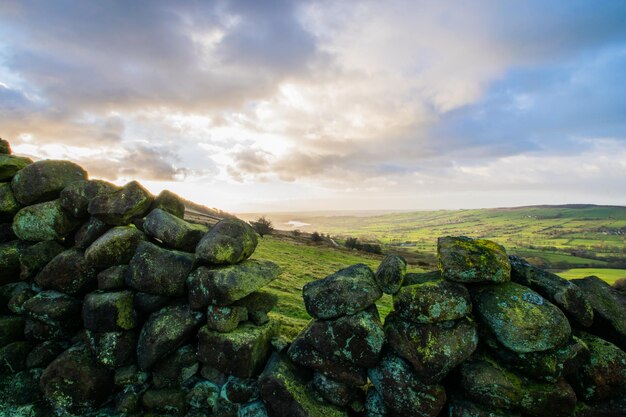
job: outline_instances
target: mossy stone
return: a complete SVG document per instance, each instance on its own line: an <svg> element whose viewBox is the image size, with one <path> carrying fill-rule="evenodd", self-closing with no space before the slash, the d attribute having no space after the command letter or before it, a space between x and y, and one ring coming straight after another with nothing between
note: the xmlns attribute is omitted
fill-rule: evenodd
<svg viewBox="0 0 626 417"><path fill-rule="evenodd" d="M278 297L277 295L264 290L260 290L252 293L234 303L233 305L245 307L248 313L248 319L256 325L261 325L267 323L269 319L268 313L275 307L278 302Z"/></svg>
<svg viewBox="0 0 626 417"><path fill-rule="evenodd" d="M79 327L80 323L75 319L80 313L82 304L80 300L63 293L55 291L43 291L28 300L22 305L26 316L50 325L67 325L73 327Z"/></svg>
<svg viewBox="0 0 626 417"><path fill-rule="evenodd" d="M194 385L186 395L186 401L189 406L195 409L211 411L216 404L220 393L220 387L211 381L201 380Z"/></svg>
<svg viewBox="0 0 626 417"><path fill-rule="evenodd" d="M216 268L200 267L191 273L186 281L189 295L189 303L192 308L197 309L213 304L218 305L228 305L249 295L275 280L281 273L280 267L271 261L251 259L236 265L230 265Z"/></svg>
<svg viewBox="0 0 626 417"><path fill-rule="evenodd" d="M60 192L59 200L62 208L68 212L74 217L80 219L84 219L89 216L88 209L89 202L98 195L118 190L120 187L106 181L100 180L82 180L71 183Z"/></svg>
<svg viewBox="0 0 626 417"><path fill-rule="evenodd" d="M29 299L36 295L36 292L29 288L27 288L16 293L9 301L7 305L8 308L12 313L20 315L24 314L23 304Z"/></svg>
<svg viewBox="0 0 626 417"><path fill-rule="evenodd" d="M48 341L44 341L35 345L26 358L26 367L30 369L33 368L45 368L57 357L68 348L67 342L50 340Z"/></svg>
<svg viewBox="0 0 626 417"><path fill-rule="evenodd" d="M246 404L242 405L239 411L239 417L269 417L269 413L265 405L262 401L256 401Z"/></svg>
<svg viewBox="0 0 626 417"><path fill-rule="evenodd" d="M19 372L6 378L0 378L0 409L6 417L43 417L51 415L52 410L47 410L43 402L43 397L38 385L43 369L27 369Z"/></svg>
<svg viewBox="0 0 626 417"><path fill-rule="evenodd" d="M390 415L390 411L385 404L384 400L380 393L372 386L367 391L365 408L367 417L387 417Z"/></svg>
<svg viewBox="0 0 626 417"><path fill-rule="evenodd" d="M23 250L20 255L20 279L27 280L35 276L53 259L66 249L56 241L43 241L28 247Z"/></svg>
<svg viewBox="0 0 626 417"><path fill-rule="evenodd" d="M128 385L140 385L148 382L151 376L148 372L141 371L136 364L120 367L115 370L114 377L114 384L119 387L122 387Z"/></svg>
<svg viewBox="0 0 626 417"><path fill-rule="evenodd" d="M14 232L12 227L12 223L0 223L0 244L2 243L6 243L17 239L17 237Z"/></svg>
<svg viewBox="0 0 626 417"><path fill-rule="evenodd" d="M23 340L24 338L24 318L19 316L0 316L0 329L2 329L2 332L0 332L0 347L3 347L13 342Z"/></svg>
<svg viewBox="0 0 626 417"><path fill-rule="evenodd" d="M206 263L218 265L223 264L236 264L243 261L251 256L254 252L258 243L257 235L250 225L238 219L223 219L210 229L202 238L199 242L196 248L196 255L199 260Z"/></svg>
<svg viewBox="0 0 626 417"><path fill-rule="evenodd" d="M375 273L375 278L380 290L387 294L394 294L401 288L406 272L407 263L405 259L400 256L394 255L389 255L383 259Z"/></svg>
<svg viewBox="0 0 626 417"><path fill-rule="evenodd" d="M98 283L98 289L103 290L110 290L123 289L125 286L125 282L126 276L129 271L129 265L115 265L100 272L97 277Z"/></svg>
<svg viewBox="0 0 626 417"><path fill-rule="evenodd" d="M263 369L271 350L270 340L276 334L276 327L272 321L262 326L256 326L249 324L242 324L230 333L222 333L211 330L206 326L202 327L198 333L198 356L200 361L228 375L232 375L242 378L249 378L257 374Z"/></svg>
<svg viewBox="0 0 626 417"><path fill-rule="evenodd" d="M186 341L195 335L195 331L199 328L202 322L205 318L202 313L190 310L187 306L168 306L152 314L142 328L137 346L137 362L142 370L148 370L154 366L156 362L175 350Z"/></svg>
<svg viewBox="0 0 626 417"><path fill-rule="evenodd" d="M472 239L464 236L456 237L447 236L438 238L437 248L439 267L444 279L463 283L490 282L502 283L510 280L511 267L504 247L492 241L484 239Z"/></svg>
<svg viewBox="0 0 626 417"><path fill-rule="evenodd" d="M172 249L180 250L190 252L194 252L198 243L206 233L208 229L206 225L195 224L187 222L176 216L166 211L159 209L154 209L145 218L143 224L143 228L146 234L162 241L164 245Z"/></svg>
<svg viewBox="0 0 626 417"><path fill-rule="evenodd" d="M134 309L134 295L132 291L124 291L107 292L97 291L86 295L83 302L82 313L83 323L84 329L100 332L113 332L133 329L138 325L137 314Z"/></svg>
<svg viewBox="0 0 626 417"><path fill-rule="evenodd" d="M10 242L0 244L0 286L13 282L18 280L20 275L20 255L27 249L28 245L20 241L12 241Z"/></svg>
<svg viewBox="0 0 626 417"><path fill-rule="evenodd" d="M12 152L11 147L9 142L1 138L0 139L0 154L10 155Z"/></svg>
<svg viewBox="0 0 626 417"><path fill-rule="evenodd" d="M474 308L480 318L494 334L500 343L509 349L519 353L523 353L548 350L563 344L569 339L571 332L570 324L564 314L556 307L537 293L528 288L511 282L498 285L483 286L473 294Z"/></svg>
<svg viewBox="0 0 626 417"><path fill-rule="evenodd" d="M175 351L156 364L152 371L152 382L156 388L173 387L179 387L190 378L197 373L200 365L198 361L197 348L195 344L190 344L179 348Z"/></svg>
<svg viewBox="0 0 626 417"><path fill-rule="evenodd" d="M514 256L509 256L510 261L512 268L511 279L516 283L530 287L559 307L566 313L584 327L588 327L592 325L594 316L593 309L584 292L572 282L560 277L557 275L533 266L521 258Z"/></svg>
<svg viewBox="0 0 626 417"><path fill-rule="evenodd" d="M98 218L108 224L113 225L126 225L134 218L139 218L144 216L149 210L154 198L143 186L136 181L132 181L121 188L115 191L103 193L96 196L89 202L88 209L89 214Z"/></svg>
<svg viewBox="0 0 626 417"><path fill-rule="evenodd" d="M4 222L5 221L11 222L14 216L19 210L22 206L15 198L11 188L10 183L0 183L0 221Z"/></svg>
<svg viewBox="0 0 626 417"><path fill-rule="evenodd" d="M138 333L136 330L124 331L96 332L85 329L84 336L85 342L98 364L107 368L113 369L128 365L134 362L135 358L135 350L138 337Z"/></svg>
<svg viewBox="0 0 626 417"><path fill-rule="evenodd" d="M5 285L0 284L0 314L11 313L7 305L11 298L16 295L24 291L30 290L31 288L29 284L25 282L12 282ZM1 244L0 247L0 255L1 253ZM0 261L2 258L0 256Z"/></svg>
<svg viewBox="0 0 626 417"><path fill-rule="evenodd" d="M184 219L185 209L185 205L184 201L181 197L174 193L168 190L164 190L158 194L153 203L151 208L152 210L157 209L163 210L181 219Z"/></svg>
<svg viewBox="0 0 626 417"><path fill-rule="evenodd" d="M449 399L447 406L448 415L454 417L521 417L521 414L507 410L500 409L483 405L463 398L455 397Z"/></svg>
<svg viewBox="0 0 626 417"><path fill-rule="evenodd" d="M23 341L15 341L0 348L0 378L4 375L13 374L26 369L26 359L32 346L29 342Z"/></svg>
<svg viewBox="0 0 626 417"><path fill-rule="evenodd" d="M138 246L129 264L130 269L127 278L127 285L136 290L157 295L172 296L183 296L187 293L186 288L187 278L194 264L194 256L190 253L168 250L146 241L141 241Z"/></svg>
<svg viewBox="0 0 626 417"><path fill-rule="evenodd" d="M179 416L185 415L188 408L186 401L186 393L180 388L150 388L142 396L141 403L144 409L156 413Z"/></svg>
<svg viewBox="0 0 626 417"><path fill-rule="evenodd" d="M143 233L133 226L118 226L112 228L93 242L85 251L85 258L90 265L97 268L108 268L112 266L128 263L134 255L138 245L144 238Z"/></svg>
<svg viewBox="0 0 626 417"><path fill-rule="evenodd" d="M312 390L308 387L306 378L298 368L286 358L274 353L270 359L259 380L261 388L261 395L272 416L283 417L303 416L312 417L347 417L348 413L336 406L319 401L315 396Z"/></svg>
<svg viewBox="0 0 626 417"><path fill-rule="evenodd" d="M468 291L463 285L453 282L442 280L437 280L403 287L393 296L394 309L402 319L419 323L433 323L459 319L469 314L472 309L471 299Z"/></svg>
<svg viewBox="0 0 626 417"><path fill-rule="evenodd" d="M18 211L13 220L13 229L17 237L22 240L29 241L42 241L60 239L65 237L75 230L79 226L79 222L71 217L61 208L58 200L54 200L25 207Z"/></svg>
<svg viewBox="0 0 626 417"><path fill-rule="evenodd" d="M60 253L49 262L35 277L35 283L45 289L50 289L63 292L72 295L77 295L84 294L97 286L97 270L92 267L86 262L83 251L77 248L73 248Z"/></svg>
<svg viewBox="0 0 626 417"><path fill-rule="evenodd" d="M439 281L443 279L442 275L440 270L433 271L420 273L411 272L406 274L403 282L403 286L408 286L418 284L422 284L428 282L435 281Z"/></svg>
<svg viewBox="0 0 626 417"><path fill-rule="evenodd" d="M328 402L340 407L345 407L356 397L358 388L352 387L339 381L334 380L323 374L316 371L313 376L312 384L316 391Z"/></svg>
<svg viewBox="0 0 626 417"><path fill-rule="evenodd" d="M393 312L385 319L385 328L388 342L392 349L411 364L416 375L423 382L429 384L437 383L448 374L451 370L471 356L478 346L478 336L474 324L468 319L463 319L432 324L418 324L402 320Z"/></svg>
<svg viewBox="0 0 626 417"><path fill-rule="evenodd" d="M86 249L108 230L113 226L104 223L102 220L92 216L84 223L80 227L74 235L74 241L75 247L82 249Z"/></svg>
<svg viewBox="0 0 626 417"><path fill-rule="evenodd" d="M248 403L259 399L260 395L260 388L258 380L255 378L240 378L233 376L229 376L227 380L222 387L220 394L220 397L225 399L230 402L240 404Z"/></svg>
<svg viewBox="0 0 626 417"><path fill-rule="evenodd" d="M82 168L76 164L69 161L55 160L41 160L28 165L18 172L13 178L11 184L16 199L25 206L57 199L61 191L73 182L87 179L87 172Z"/></svg>
<svg viewBox="0 0 626 417"><path fill-rule="evenodd" d="M366 264L357 264L340 270L333 274L323 279L312 281L303 286L303 297L306 310L312 317L320 319L330 319L359 312L367 308L382 296L382 292L376 283L373 271Z"/></svg>
<svg viewBox="0 0 626 417"><path fill-rule="evenodd" d="M210 305L207 309L207 327L212 330L224 333L230 332L236 329L240 322L246 321L248 318L248 311L245 307L239 306L222 306Z"/></svg>
<svg viewBox="0 0 626 417"><path fill-rule="evenodd" d="M16 156L5 154L0 154L0 181L5 181L10 180L21 170L34 162L29 158Z"/></svg>
<svg viewBox="0 0 626 417"><path fill-rule="evenodd" d="M398 356L387 353L376 367L369 370L368 375L374 387L381 395L386 405L394 412L402 416L431 417L437 416L442 409L446 401L446 393L444 387L440 385L427 385L418 379L410 364Z"/></svg>

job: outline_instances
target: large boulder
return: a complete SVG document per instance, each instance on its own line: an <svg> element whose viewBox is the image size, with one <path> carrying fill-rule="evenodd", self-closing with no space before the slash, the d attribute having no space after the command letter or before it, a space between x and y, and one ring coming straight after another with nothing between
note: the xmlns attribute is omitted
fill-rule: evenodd
<svg viewBox="0 0 626 417"><path fill-rule="evenodd" d="M18 211L13 220L13 229L17 237L22 240L31 241L40 241L60 239L65 237L75 230L79 225L78 221L74 219L60 207L58 200L54 200L25 207Z"/></svg>
<svg viewBox="0 0 626 417"><path fill-rule="evenodd" d="M11 180L16 174L18 172L33 162L30 158L16 156L4 154L0 154L0 181L4 181Z"/></svg>
<svg viewBox="0 0 626 417"><path fill-rule="evenodd" d="M9 183L0 183L0 221L4 221L11 222L14 216L19 210L21 208L21 204L16 200L13 194L11 187Z"/></svg>
<svg viewBox="0 0 626 417"><path fill-rule="evenodd" d="M174 215L166 211L159 209L153 209L145 219L143 225L144 232L148 235L158 239L170 248L190 252L194 252L198 243L208 230L207 226L189 223Z"/></svg>
<svg viewBox="0 0 626 417"><path fill-rule="evenodd" d="M97 217L106 223L112 225L126 225L134 218L139 218L144 216L148 211L153 201L153 196L140 184L136 181L133 181L118 190L97 195L89 202L88 209L89 214Z"/></svg>
<svg viewBox="0 0 626 417"><path fill-rule="evenodd" d="M483 282L493 282L502 283L510 280L511 267L504 247L492 241L484 239L472 239L464 236L456 237L447 236L438 239L437 247L440 270L444 279L454 281L466 283Z"/></svg>
<svg viewBox="0 0 626 417"><path fill-rule="evenodd" d="M387 294L394 294L401 288L406 272L407 263L405 259L396 255L391 255L386 257L385 257L379 266L375 274L376 281L380 289Z"/></svg>
<svg viewBox="0 0 626 417"><path fill-rule="evenodd" d="M144 234L132 225L130 226L121 226L113 227L93 242L85 251L85 258L90 265L99 268L108 268L115 265L126 264L130 261L134 254L140 241L144 240Z"/></svg>
<svg viewBox="0 0 626 417"><path fill-rule="evenodd" d="M374 367L377 363L385 340L385 336L376 307L372 306L366 310L348 316L344 316L333 320L313 320L303 331L301 336L312 346L321 353L328 356L334 356L340 360L350 362L361 367Z"/></svg>
<svg viewBox="0 0 626 417"><path fill-rule="evenodd" d="M82 311L83 325L85 329L100 332L112 332L128 330L135 328L138 324L136 311L134 309L134 295L131 291L104 292L98 291L86 295L84 299Z"/></svg>
<svg viewBox="0 0 626 417"><path fill-rule="evenodd" d="M581 325L585 327L591 326L593 322L593 309L584 292L572 282L560 277L557 275L533 266L521 258L514 256L509 256L512 269L511 276L512 281L531 288L546 298L559 307L566 313L573 318Z"/></svg>
<svg viewBox="0 0 626 417"><path fill-rule="evenodd" d="M55 241L43 241L28 247L23 250L20 255L20 279L27 280L33 277L38 273L53 259L66 249L59 243Z"/></svg>
<svg viewBox="0 0 626 417"><path fill-rule="evenodd" d="M190 274L187 280L187 285L189 292L189 303L192 308L197 309L213 304L218 305L228 305L253 293L277 278L281 272L280 267L272 262L264 260L248 260L240 264L225 266L217 268L200 267Z"/></svg>
<svg viewBox="0 0 626 417"><path fill-rule="evenodd" d="M62 208L73 215L75 218L84 219L89 216L88 209L89 202L98 195L115 191L119 189L119 187L111 183L101 180L90 180L86 181L77 181L70 184L60 192L59 200Z"/></svg>
<svg viewBox="0 0 626 417"><path fill-rule="evenodd" d="M35 277L35 283L43 288L59 291L72 295L77 295L85 293L96 287L97 279L97 270L88 265L81 250L74 248L62 252L51 260Z"/></svg>
<svg viewBox="0 0 626 417"><path fill-rule="evenodd" d="M571 330L570 324L564 314L556 307L537 293L528 288L511 282L498 285L483 286L473 294L474 308L480 318L494 334L500 343L512 351L523 353L548 350L563 344L570 338Z"/></svg>
<svg viewBox="0 0 626 417"><path fill-rule="evenodd" d="M393 297L394 308L398 314L402 319L419 323L432 323L450 320L455 320L464 317L470 313L472 309L472 304L468 290L463 285L453 282L441 280L437 280L403 287Z"/></svg>
<svg viewBox="0 0 626 417"><path fill-rule="evenodd" d="M593 332L596 333L620 347L622 350L626 350L626 296L599 278L594 276L590 276L582 279L571 280L577 287L581 288L587 298L593 307L594 315Z"/></svg>
<svg viewBox="0 0 626 417"><path fill-rule="evenodd" d="M188 306L170 306L164 308L159 311L152 314L142 328L137 346L137 362L141 369L146 370L152 368L157 361L175 350L186 341L195 335L195 331L199 328L204 318L202 313L189 310Z"/></svg>
<svg viewBox="0 0 626 417"><path fill-rule="evenodd" d="M186 280L193 267L194 261L193 254L164 249L146 241L142 241L138 245L134 255L129 263L130 269L127 278L127 285L138 291L159 295L172 296L183 296L187 293L186 288Z"/></svg>
<svg viewBox="0 0 626 417"><path fill-rule="evenodd" d="M87 179L87 172L82 168L76 164L69 161L55 160L41 160L27 166L14 175L11 183L16 199L24 205L30 205L56 199L61 191L70 184L74 182Z"/></svg>
<svg viewBox="0 0 626 417"><path fill-rule="evenodd" d="M167 212L181 219L184 219L185 209L185 204L182 198L176 194L168 190L164 190L158 194L153 203L151 209L159 209Z"/></svg>
<svg viewBox="0 0 626 417"><path fill-rule="evenodd" d="M466 319L430 324L419 324L401 320L393 312L385 319L385 329L390 347L399 355L411 364L417 377L426 384L433 384L438 382L444 377L455 367L470 357L476 349L478 344L478 336L474 324Z"/></svg>
<svg viewBox="0 0 626 417"><path fill-rule="evenodd" d="M306 309L311 316L320 319L330 319L359 312L367 308L382 296L382 292L376 283L373 271L366 264L357 264L341 270L323 279L312 281L303 286L303 296Z"/></svg>
<svg viewBox="0 0 626 417"><path fill-rule="evenodd" d="M400 415L408 417L436 417L442 409L446 401L446 393L442 385L427 385L418 379L409 363L403 359L392 354L386 354L377 366L369 370L368 375L374 387L382 397L386 405L392 410Z"/></svg>
<svg viewBox="0 0 626 417"><path fill-rule="evenodd" d="M238 219L223 219L210 229L199 242L196 248L196 255L199 260L211 264L236 264L250 257L254 252L258 243L257 235L250 225Z"/></svg>
<svg viewBox="0 0 626 417"><path fill-rule="evenodd" d="M85 347L77 346L67 350L54 360L44 371L40 380L40 385L45 396L60 412L85 413L90 409L103 403L107 398L113 386L113 374L96 363Z"/></svg>
<svg viewBox="0 0 626 417"><path fill-rule="evenodd" d="M277 417L310 417L314 416L325 417L347 417L347 413L335 406L319 401L308 387L306 377L299 369L286 358L273 354L259 379L261 388L261 395L271 414Z"/></svg>

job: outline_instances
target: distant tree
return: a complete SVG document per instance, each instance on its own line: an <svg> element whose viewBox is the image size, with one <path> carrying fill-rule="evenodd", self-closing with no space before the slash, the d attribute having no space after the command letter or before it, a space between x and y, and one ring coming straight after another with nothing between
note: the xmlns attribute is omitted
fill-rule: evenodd
<svg viewBox="0 0 626 417"><path fill-rule="evenodd" d="M265 235L268 235L272 233L274 229L271 221L264 216L261 216L257 220L250 222L250 223L254 230L262 237Z"/></svg>
<svg viewBox="0 0 626 417"><path fill-rule="evenodd" d="M321 242L323 239L323 237L316 231L311 234L311 240L316 243Z"/></svg>
<svg viewBox="0 0 626 417"><path fill-rule="evenodd" d="M294 237L298 237L300 236L302 232L298 229L293 229L295 230L291 230L293 231L291 232Z"/></svg>
<svg viewBox="0 0 626 417"><path fill-rule="evenodd" d="M345 240L344 245L345 247L349 249L354 249L357 247L358 243L358 239L354 237L349 237Z"/></svg>

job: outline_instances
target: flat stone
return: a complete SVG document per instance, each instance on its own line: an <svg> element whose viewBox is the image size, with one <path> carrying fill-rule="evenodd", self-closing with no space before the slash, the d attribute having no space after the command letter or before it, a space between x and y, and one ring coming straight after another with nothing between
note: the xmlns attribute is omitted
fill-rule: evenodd
<svg viewBox="0 0 626 417"><path fill-rule="evenodd" d="M189 303L195 310L212 304L219 305L228 305L243 298L265 286L278 277L281 272L280 268L275 263L264 260L248 260L240 264L216 268L200 267L191 273L186 281L189 292Z"/></svg>
<svg viewBox="0 0 626 417"><path fill-rule="evenodd" d="M563 344L569 339L571 332L570 324L564 314L556 307L537 293L528 288L511 282L502 284L482 287L473 296L475 312L494 334L500 343L512 351L523 353L548 350Z"/></svg>
<svg viewBox="0 0 626 417"><path fill-rule="evenodd" d="M128 265L117 265L108 268L100 272L97 276L98 285L98 289L103 290L108 290L123 289L125 285L126 276L130 269Z"/></svg>
<svg viewBox="0 0 626 417"><path fill-rule="evenodd" d="M303 286L303 298L307 312L314 318L323 319L330 319L359 312L367 308L383 295L375 281L374 273L367 265L357 264L341 270L323 279L312 281Z"/></svg>
<svg viewBox="0 0 626 417"><path fill-rule="evenodd" d="M401 320L393 313L386 317L385 328L389 344L395 352L409 362L413 367L415 375L426 384L435 384L445 377L451 370L471 356L478 346L478 336L474 324L466 319L430 324L419 324Z"/></svg>
<svg viewBox="0 0 626 417"><path fill-rule="evenodd" d="M396 312L402 319L418 323L433 323L463 318L471 313L472 307L471 299L468 291L463 285L453 282L442 280L438 280L402 287L394 296L393 301Z"/></svg>
<svg viewBox="0 0 626 417"><path fill-rule="evenodd" d="M381 395L385 403L391 410L400 415L410 417L435 417L442 410L446 400L446 393L444 387L440 385L427 385L420 381L414 373L410 364L400 357L390 354L386 354L377 366L369 370L368 375L374 387Z"/></svg>
<svg viewBox="0 0 626 417"><path fill-rule="evenodd" d="M168 306L152 314L143 327L141 331L137 347L137 362L142 370L148 370L154 366L156 362L175 350L186 341L195 335L195 332L205 318L202 313L190 310L187 306Z"/></svg>
<svg viewBox="0 0 626 417"><path fill-rule="evenodd" d="M154 209L146 217L143 223L143 228L146 234L162 241L164 245L172 249L180 250L190 252L194 252L198 243L207 232L207 226L187 222L176 216L166 211L159 209Z"/></svg>
<svg viewBox="0 0 626 417"><path fill-rule="evenodd" d="M41 241L61 239L67 236L79 227L78 221L72 218L61 208L58 200L54 200L25 207L18 211L13 220L13 229L15 234L19 239L29 241Z"/></svg>
<svg viewBox="0 0 626 417"><path fill-rule="evenodd" d="M33 161L29 158L10 155L4 154L0 154L0 181L4 181L11 180L20 170L33 163Z"/></svg>
<svg viewBox="0 0 626 417"><path fill-rule="evenodd" d="M152 205L151 210L160 209L165 211L181 219L184 219L185 209L185 204L182 198L176 194L168 190L164 190L158 194L154 201Z"/></svg>
<svg viewBox="0 0 626 417"><path fill-rule="evenodd" d="M490 282L502 283L510 280L511 267L504 247L492 241L484 239L473 239L466 237L452 237L448 236L439 238L437 247L440 270L444 279L463 283Z"/></svg>
<svg viewBox="0 0 626 417"><path fill-rule="evenodd" d="M88 209L90 214L99 218L106 223L112 225L125 225L130 223L131 219L143 217L148 212L153 201L153 196L142 186L136 181L132 181L119 190L98 195L89 202Z"/></svg>
<svg viewBox="0 0 626 417"><path fill-rule="evenodd" d="M187 294L186 285L187 278L192 269L194 262L193 254L183 252L164 249L146 241L141 241L129 263L130 269L127 279L127 285L138 291L167 296L183 296Z"/></svg>
<svg viewBox="0 0 626 417"><path fill-rule="evenodd" d="M257 235L250 225L238 219L223 219L210 229L200 241L196 248L196 256L200 261L212 264L236 264L243 261L251 256L254 252L258 243Z"/></svg>
<svg viewBox="0 0 626 417"><path fill-rule="evenodd" d="M337 417L342 416L347 417L347 413L336 406L319 401L307 386L305 377L298 368L286 358L274 353L260 377L261 395L272 416L281 417L303 417L312 416Z"/></svg>
<svg viewBox="0 0 626 417"><path fill-rule="evenodd" d="M135 361L135 352L138 336L137 331L94 332L87 329L84 333L84 337L87 346L96 360L98 364L110 369L117 368L131 364Z"/></svg>
<svg viewBox="0 0 626 417"><path fill-rule="evenodd" d="M59 243L55 241L42 241L44 242L39 242L26 248L20 253L20 278L23 280L28 280L37 274L53 259L66 249Z"/></svg>
<svg viewBox="0 0 626 417"><path fill-rule="evenodd" d="M92 216L83 224L80 227L74 235L74 242L76 247L84 250L90 246L94 242L108 230L112 227L101 220Z"/></svg>
<svg viewBox="0 0 626 417"><path fill-rule="evenodd" d="M69 161L57 160L41 160L28 165L14 175L11 184L16 199L25 206L57 199L61 191L73 182L87 179L87 172L82 168L76 164Z"/></svg>
<svg viewBox="0 0 626 417"><path fill-rule="evenodd" d="M594 316L593 311L593 307L582 290L572 282L560 277L557 275L533 266L521 258L514 256L509 256L512 269L511 278L514 282L531 288L549 300L584 327L588 327L592 325Z"/></svg>
<svg viewBox="0 0 626 417"><path fill-rule="evenodd" d="M118 226L110 229L91 244L85 252L85 258L90 265L97 268L108 268L115 265L126 264L131 260L134 255L138 245L144 238L144 234L133 226Z"/></svg>
<svg viewBox="0 0 626 417"><path fill-rule="evenodd" d="M375 274L376 281L380 289L387 294L394 294L401 288L406 272L407 263L405 259L396 255L390 255L385 257L379 266Z"/></svg>
<svg viewBox="0 0 626 417"><path fill-rule="evenodd" d="M248 318L248 312L246 308L241 306L220 306L210 305L207 310L207 325L208 329L224 333L231 332L236 329L240 322L246 321Z"/></svg>
<svg viewBox="0 0 626 417"><path fill-rule="evenodd" d="M157 363L152 371L153 381L154 386L158 388L171 387L180 387L183 383L196 374L199 369L199 363L197 353L197 349L195 345L187 345L180 348Z"/></svg>
<svg viewBox="0 0 626 417"><path fill-rule="evenodd" d="M132 291L127 291L105 292L98 291L86 295L84 299L82 311L83 324L85 329L100 332L114 332L133 329L138 325L137 315L134 309L134 295Z"/></svg>
<svg viewBox="0 0 626 417"><path fill-rule="evenodd" d="M205 326L201 328L198 334L198 354L200 361L228 375L232 375L242 378L250 378L262 370L270 353L271 348L270 341L276 330L274 324L271 322L263 326L255 326L248 324L243 324L230 333L222 333L211 330Z"/></svg>
<svg viewBox="0 0 626 417"><path fill-rule="evenodd" d="M74 217L80 219L84 219L89 216L88 209L88 205L92 199L101 194L117 191L120 187L108 182L101 180L82 180L73 182L67 186L60 192L59 199L62 208L68 212Z"/></svg>
<svg viewBox="0 0 626 417"><path fill-rule="evenodd" d="M15 198L11 188L10 183L0 183L0 221L5 222L11 222L14 216L19 210L22 206Z"/></svg>
<svg viewBox="0 0 626 417"><path fill-rule="evenodd" d="M96 287L97 283L97 270L88 265L81 250L74 248L62 252L51 260L35 277L35 283L42 288L54 290L66 293L72 295L78 295L83 294Z"/></svg>

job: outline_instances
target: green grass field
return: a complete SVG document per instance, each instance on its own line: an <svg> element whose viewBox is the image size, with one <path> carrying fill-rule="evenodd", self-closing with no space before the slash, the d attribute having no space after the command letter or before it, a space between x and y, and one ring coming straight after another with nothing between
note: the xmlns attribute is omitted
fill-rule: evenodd
<svg viewBox="0 0 626 417"><path fill-rule="evenodd" d="M583 278L589 276L594 275L602 279L610 284L612 284L619 279L626 278L626 270L622 269L613 269L591 268L575 268L556 273L560 276L567 279L572 279Z"/></svg>

